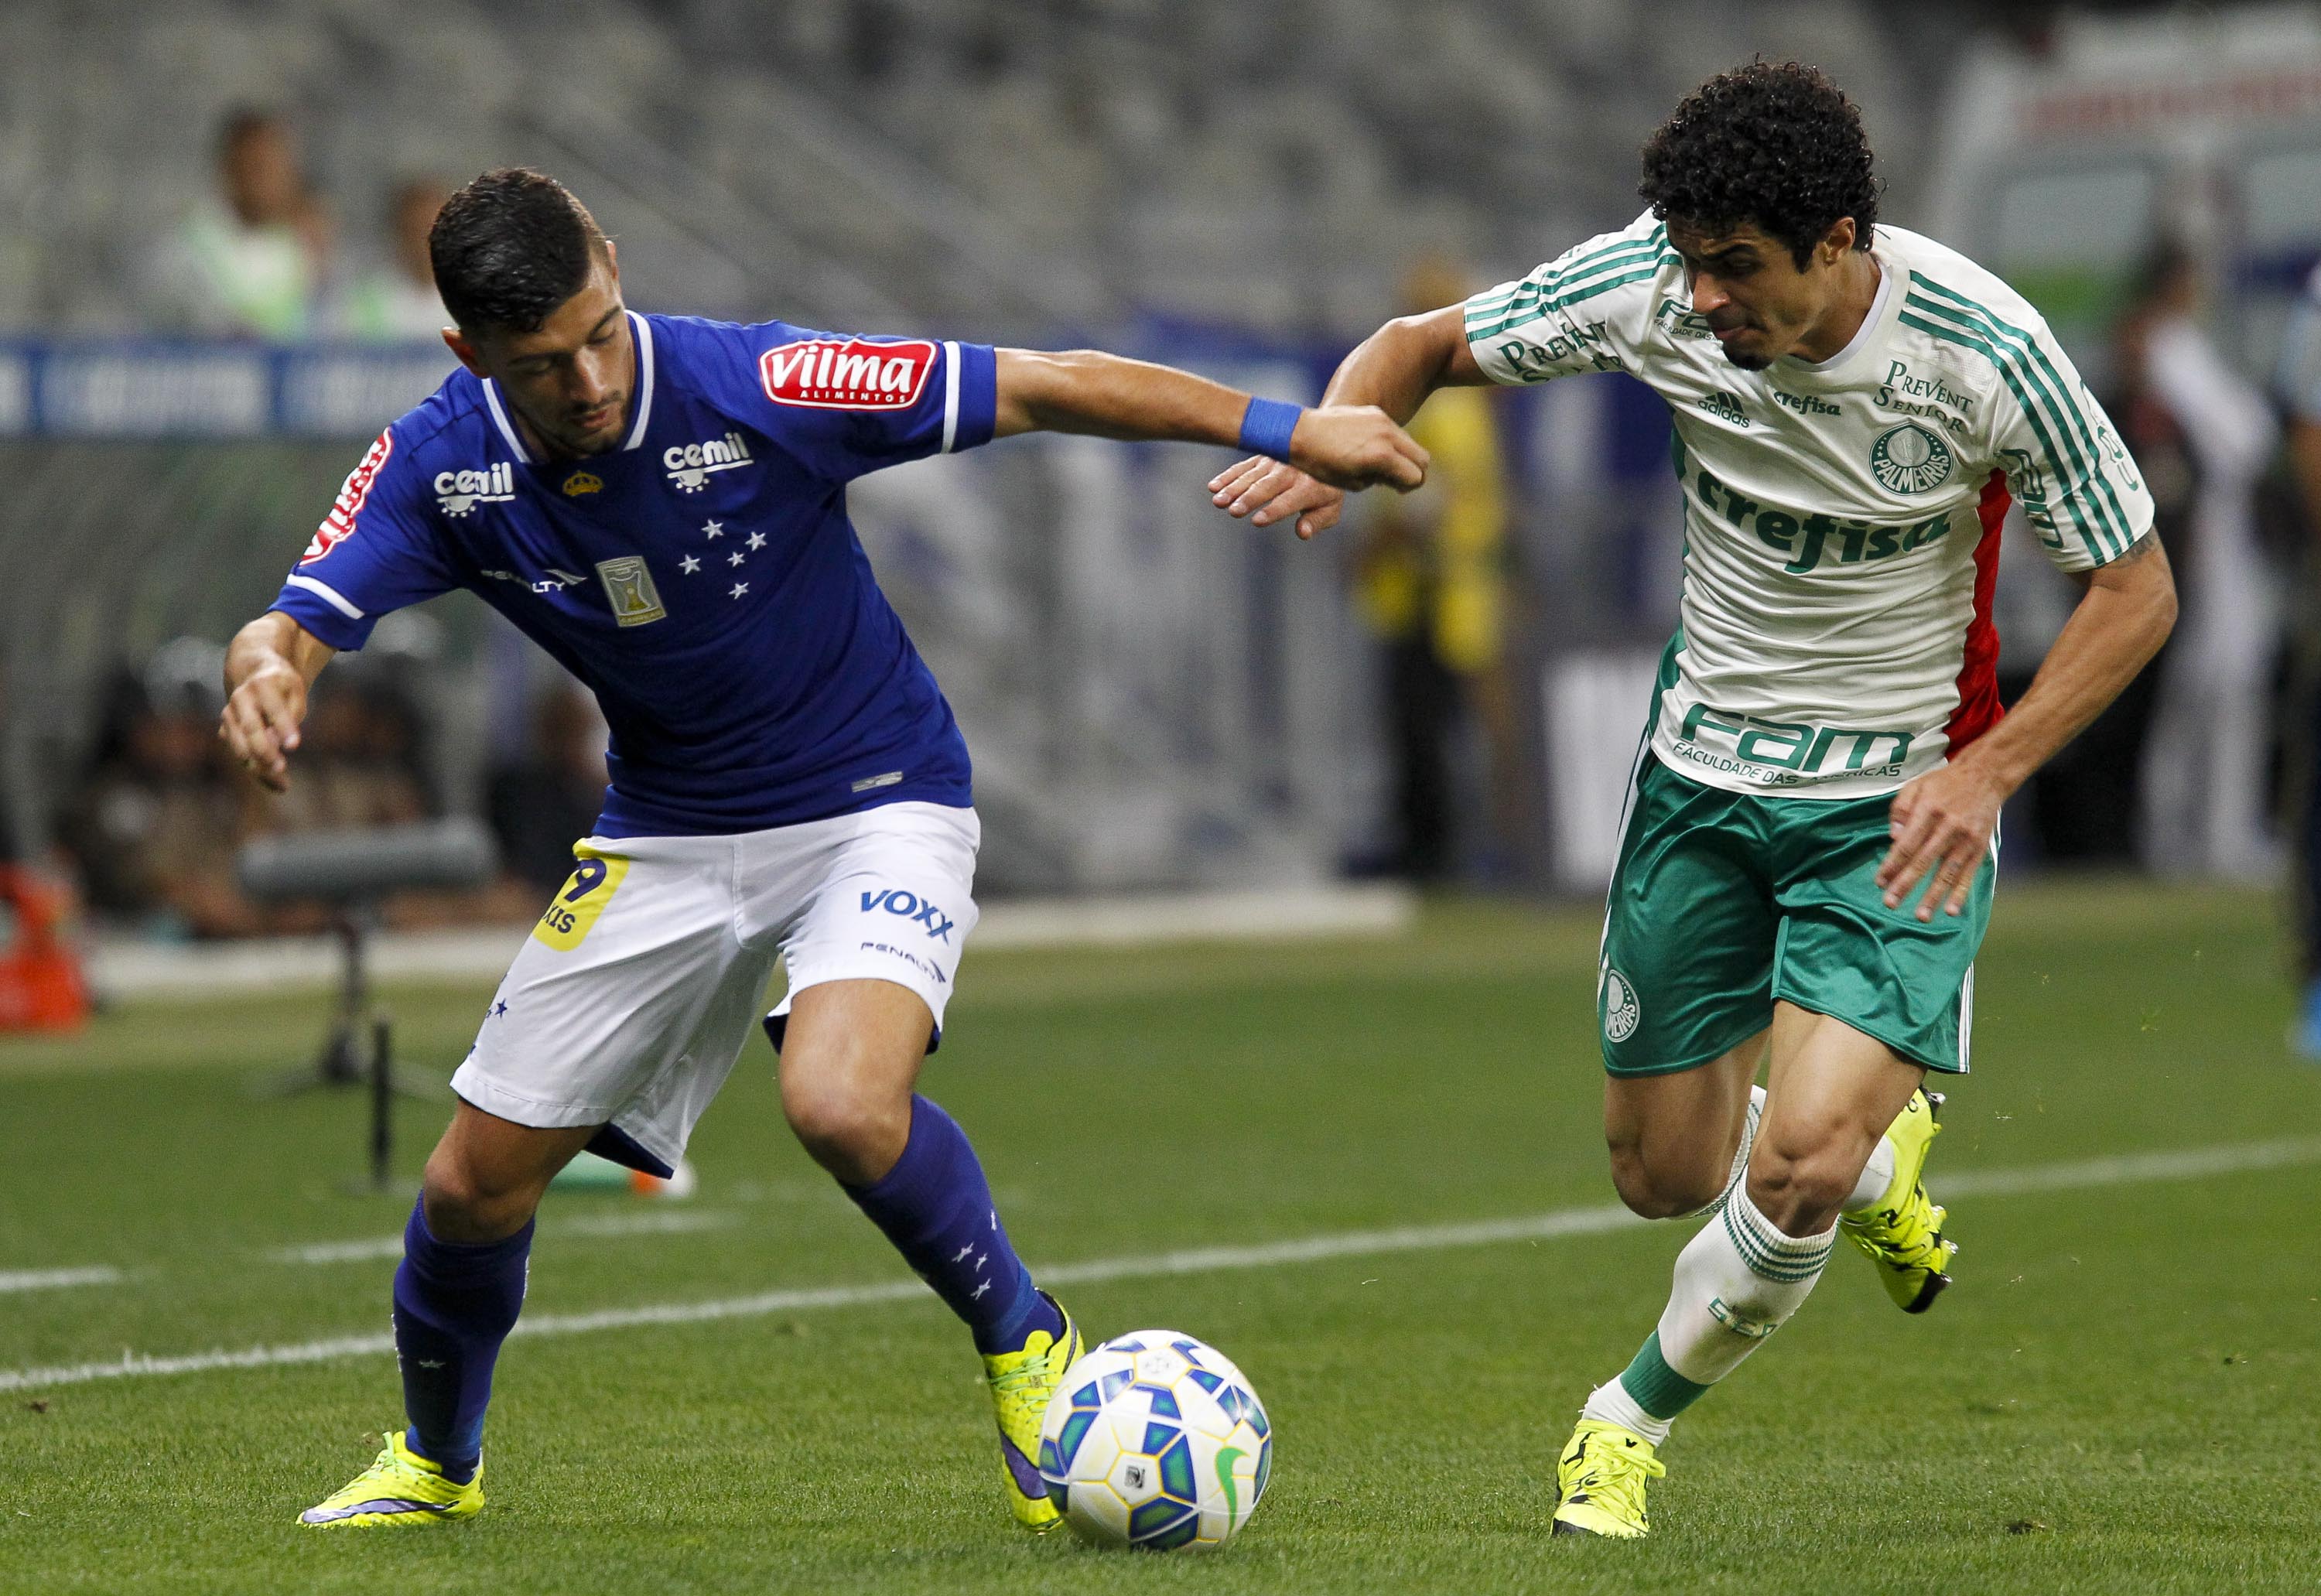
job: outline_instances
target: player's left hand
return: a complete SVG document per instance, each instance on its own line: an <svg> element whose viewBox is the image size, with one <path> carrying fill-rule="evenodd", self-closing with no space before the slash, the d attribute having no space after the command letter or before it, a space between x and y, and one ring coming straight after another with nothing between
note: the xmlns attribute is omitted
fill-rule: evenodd
<svg viewBox="0 0 2321 1596"><path fill-rule="evenodd" d="M1383 485L1406 492L1423 485L1431 456L1381 409L1374 406L1324 406L1307 409L1298 418L1289 443L1289 463L1323 483L1349 491Z"/></svg>
<svg viewBox="0 0 2321 1596"><path fill-rule="evenodd" d="M1900 907L1923 879L1926 888L1915 911L1917 920L1930 923L1937 900L1950 917L1961 913L1976 874L1985 861L2007 793L2004 786L1967 760L1942 766L1907 783L1895 796L1890 809L1891 846L1875 878L1888 907Z"/></svg>
<svg viewBox="0 0 2321 1596"><path fill-rule="evenodd" d="M1244 460L1208 481L1214 503L1237 518L1246 518L1256 527L1294 518L1296 536L1307 541L1338 523L1346 496L1342 489L1321 482L1295 467L1261 455Z"/></svg>

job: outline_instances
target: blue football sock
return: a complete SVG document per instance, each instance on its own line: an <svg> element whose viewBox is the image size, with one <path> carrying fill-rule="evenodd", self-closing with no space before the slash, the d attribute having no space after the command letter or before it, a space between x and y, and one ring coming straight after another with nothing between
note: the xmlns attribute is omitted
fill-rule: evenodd
<svg viewBox="0 0 2321 1596"><path fill-rule="evenodd" d="M984 1173L964 1132L944 1111L925 1098L914 1095L910 1134L901 1158L885 1178L868 1187L843 1186L849 1195L970 1329L978 1350L987 1354L1016 1350L1035 1329L1061 1334L1061 1317L1037 1291L1000 1224Z"/></svg>
<svg viewBox="0 0 2321 1596"><path fill-rule="evenodd" d="M481 1435L497 1351L517 1319L524 1293L533 1223L499 1242L479 1245L448 1244L436 1238L426 1226L422 1199L405 1226L405 1255L394 1278L393 1318L408 1419L407 1446L441 1466L447 1477L462 1483L471 1478L480 1456Z"/></svg>

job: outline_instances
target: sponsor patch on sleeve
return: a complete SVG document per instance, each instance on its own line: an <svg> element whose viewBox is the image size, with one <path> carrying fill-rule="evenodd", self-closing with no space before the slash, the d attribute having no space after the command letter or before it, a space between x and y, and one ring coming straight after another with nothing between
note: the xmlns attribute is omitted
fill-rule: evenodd
<svg viewBox="0 0 2321 1596"><path fill-rule="evenodd" d="M320 560L355 531L358 518L380 470L390 458L395 442L391 427L381 433L345 480L332 506L299 561L302 565Z"/></svg>
<svg viewBox="0 0 2321 1596"><path fill-rule="evenodd" d="M804 407L861 410L904 410L918 404L936 359L936 344L927 341L888 342L851 339L799 341L767 351L759 360L762 389L774 403Z"/></svg>

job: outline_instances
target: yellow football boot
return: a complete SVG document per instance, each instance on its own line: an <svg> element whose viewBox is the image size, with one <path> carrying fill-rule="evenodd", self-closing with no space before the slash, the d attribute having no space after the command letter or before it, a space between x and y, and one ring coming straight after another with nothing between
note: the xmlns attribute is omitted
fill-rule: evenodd
<svg viewBox="0 0 2321 1596"><path fill-rule="evenodd" d="M1916 1090L1885 1135L1897 1150L1895 1174L1885 1195L1872 1208L1841 1216L1838 1224L1849 1240L1877 1265L1889 1295L1907 1313L1923 1313L1952 1281L1946 1272L1958 1246L1942 1234L1947 1210L1931 1202L1922 1180L1930 1144L1940 1132L1939 1109L1944 1099L1941 1094Z"/></svg>
<svg viewBox="0 0 2321 1596"><path fill-rule="evenodd" d="M986 1355L983 1360L1000 1434L1001 1475L1012 1512L1019 1524L1037 1533L1058 1524L1060 1516L1049 1499L1037 1465L1042 1418L1050 1398L1085 1348L1074 1320L1052 1296L1041 1293L1063 1321L1060 1336L1036 1329L1018 1351Z"/></svg>
<svg viewBox="0 0 2321 1596"><path fill-rule="evenodd" d="M1633 1430L1605 1421L1581 1418L1558 1463L1559 1502L1552 1520L1552 1534L1641 1538L1647 1536L1646 1481L1666 1474L1653 1444Z"/></svg>
<svg viewBox="0 0 2321 1596"><path fill-rule="evenodd" d="M402 1430L387 1434L387 1445L369 1468L343 1488L299 1516L302 1526L321 1528L421 1525L473 1517L485 1503L480 1461L472 1480L464 1485L448 1480L435 1463L410 1450Z"/></svg>

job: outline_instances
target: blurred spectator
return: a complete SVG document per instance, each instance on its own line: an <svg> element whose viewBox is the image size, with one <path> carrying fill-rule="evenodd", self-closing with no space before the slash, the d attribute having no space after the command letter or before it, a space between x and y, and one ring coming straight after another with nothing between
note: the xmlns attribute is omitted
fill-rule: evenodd
<svg viewBox="0 0 2321 1596"><path fill-rule="evenodd" d="M362 342L434 341L449 321L432 278L428 241L432 223L449 193L446 186L431 179L411 179L396 187L388 207L387 260L350 281L333 296L326 323L333 335Z"/></svg>
<svg viewBox="0 0 2321 1596"><path fill-rule="evenodd" d="M491 780L488 818L501 847L504 866L529 889L551 892L572 871L574 843L592 832L607 785L605 726L595 705L577 685L563 682L542 692L534 708L532 747L523 762L504 768Z"/></svg>
<svg viewBox="0 0 2321 1596"><path fill-rule="evenodd" d="M2181 616L2158 670L2157 700L2141 767L2143 857L2153 869L2170 873L2266 879L2277 862L2267 827L2271 676L2280 618L2257 532L2255 489L2280 440L2265 396L2234 371L2198 320L2202 296L2198 263L2185 248L2166 243L2153 252L2117 333L2120 376L2127 403L2121 421L2139 461L2171 461L2169 546L2177 572ZM2146 454L2146 438L2170 446Z"/></svg>
<svg viewBox="0 0 2321 1596"><path fill-rule="evenodd" d="M2305 1057L2321 1062L2321 269L2316 269L2295 308L2283 337L2277 387L2288 417L2289 457L2307 523L2300 609L2297 621L2298 708L2289 718L2291 779L2290 833L2298 861L2294 878L2306 986L2296 1041Z"/></svg>
<svg viewBox="0 0 2321 1596"><path fill-rule="evenodd" d="M222 124L217 147L219 196L196 208L159 251L150 271L149 313L156 324L176 331L287 341L305 337L311 330L314 299L330 249L329 220L305 184L287 124L272 114L243 108L230 114Z"/></svg>
<svg viewBox="0 0 2321 1596"><path fill-rule="evenodd" d="M277 798L250 786L251 801L260 806L253 830L338 829L407 824L425 817L431 807L415 767L416 727L408 704L385 685L351 672L342 678L323 678L313 693L290 791Z"/></svg>
<svg viewBox="0 0 2321 1596"><path fill-rule="evenodd" d="M242 897L233 881L232 862L241 833L241 799L223 763L214 734L221 671L193 654L199 643L185 639L158 653L145 673L117 678L110 693L91 772L58 822L59 837L77 866L90 907L161 935L247 935L264 928L263 912Z"/></svg>
<svg viewBox="0 0 2321 1596"><path fill-rule="evenodd" d="M1394 767L1396 840L1384 864L1388 872L1422 880L1443 880L1458 862L1461 813L1489 816L1491 835L1480 852L1487 871L1507 864L1504 816L1518 777L1512 701L1505 668L1506 515L1498 433L1488 397L1478 388L1446 388L1434 393L1408 428L1434 459L1425 488L1378 507L1357 556L1358 607L1386 649L1388 743ZM1459 274L1444 263L1430 260L1413 270L1403 289L1406 311L1429 311L1461 299L1467 289ZM1457 755L1462 734L1479 736L1488 770L1481 792L1461 799Z"/></svg>

